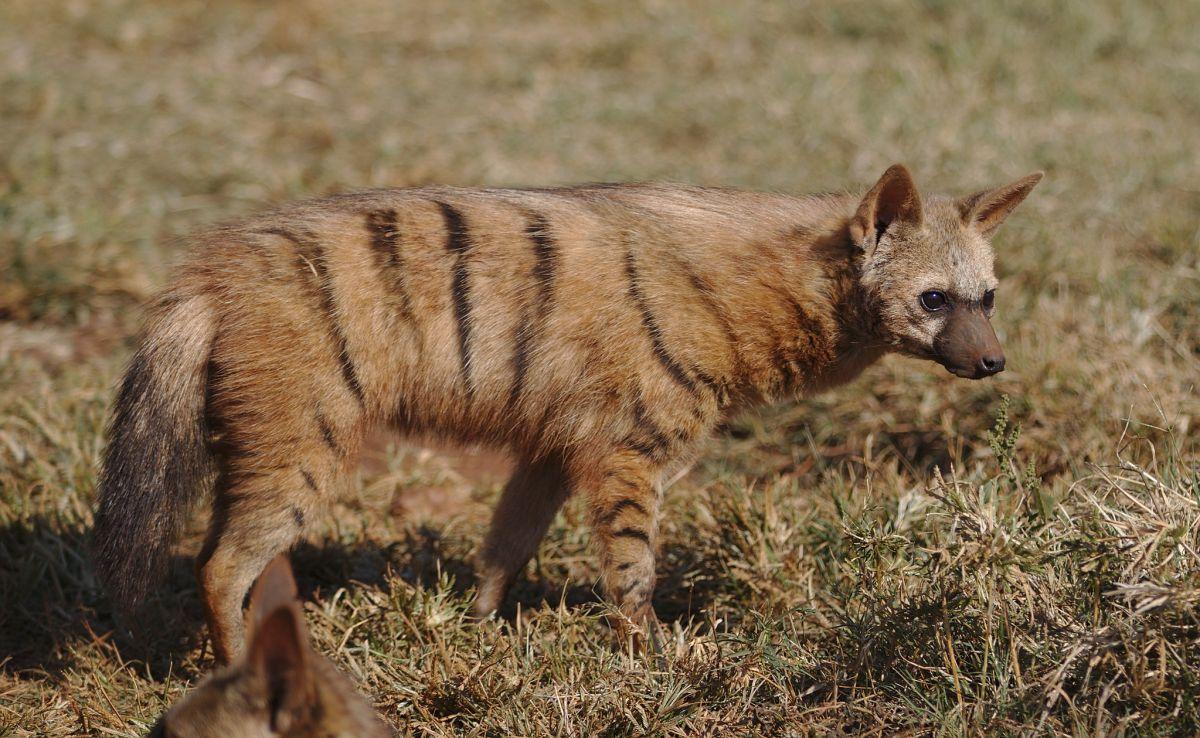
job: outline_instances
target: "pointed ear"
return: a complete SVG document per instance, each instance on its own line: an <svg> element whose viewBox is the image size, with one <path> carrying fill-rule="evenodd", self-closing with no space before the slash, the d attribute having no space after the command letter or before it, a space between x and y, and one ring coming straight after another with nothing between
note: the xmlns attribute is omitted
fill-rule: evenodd
<svg viewBox="0 0 1200 738"><path fill-rule="evenodd" d="M279 608L297 602L297 588L287 556L282 554L271 561L257 580L251 593L247 619L247 630L252 633L265 618Z"/></svg>
<svg viewBox="0 0 1200 738"><path fill-rule="evenodd" d="M910 172L902 164L894 164L886 171L861 201L850 223L850 233L854 243L868 252L872 250L888 227L896 222L903 222L917 227L923 222L923 211L920 197Z"/></svg>
<svg viewBox="0 0 1200 738"><path fill-rule="evenodd" d="M303 615L297 600L297 589L287 557L281 554L268 565L256 583L251 596L248 620L249 643L246 656L248 669L261 678L266 686L272 728L276 732L286 732L288 727L296 724L312 706L310 655Z"/></svg>
<svg viewBox="0 0 1200 738"><path fill-rule="evenodd" d="M300 607L293 603L278 608L264 617L252 635L247 650L247 665L250 672L258 676L267 689L267 702L273 732L286 733L289 728L302 722L313 706L314 696L311 687L313 683L310 671L310 655Z"/></svg>
<svg viewBox="0 0 1200 738"><path fill-rule="evenodd" d="M1043 172L1037 171L1002 187L981 191L960 199L956 203L965 224L974 226L985 236L991 236L1012 211L1020 204L1044 176Z"/></svg>

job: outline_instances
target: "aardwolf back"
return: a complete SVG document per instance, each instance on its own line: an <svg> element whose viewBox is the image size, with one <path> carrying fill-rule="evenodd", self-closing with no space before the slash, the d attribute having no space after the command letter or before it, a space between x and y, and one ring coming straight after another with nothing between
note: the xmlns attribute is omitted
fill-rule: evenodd
<svg viewBox="0 0 1200 738"><path fill-rule="evenodd" d="M995 283L989 235L1036 183L1040 174L963 198L921 198L906 169L896 165L866 195L795 196L663 185L608 185L539 190L435 188L369 191L297 204L195 236L193 255L150 310L148 326L117 395L101 481L94 546L98 571L120 604L134 606L152 586L192 500L215 488L214 518L197 567L217 657L226 661L241 648L241 598L264 565L303 534L355 464L365 433L381 424L409 434L504 446L519 460L478 555L478 612L494 610L570 493L584 498L607 594L632 624L651 620L659 476L688 458L719 421L747 405L813 392L848 380L888 350L937 361L956 374L978 378L1000 370L1004 359L988 320Z"/></svg>

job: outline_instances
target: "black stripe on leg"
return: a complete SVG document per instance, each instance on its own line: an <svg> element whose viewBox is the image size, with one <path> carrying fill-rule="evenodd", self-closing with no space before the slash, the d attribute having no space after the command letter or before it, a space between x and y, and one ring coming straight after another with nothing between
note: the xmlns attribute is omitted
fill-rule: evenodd
<svg viewBox="0 0 1200 738"><path fill-rule="evenodd" d="M400 245L400 236L396 211L392 209L384 209L365 213L365 224L371 239L371 244L381 274L386 276L399 302L398 309L402 316L411 321L414 317L412 305L407 285L404 258Z"/></svg>
<svg viewBox="0 0 1200 738"><path fill-rule="evenodd" d="M683 387L692 392L696 390L695 382L688 376L684 369L674 358L668 350L660 327L650 308L640 284L636 260L631 247L627 247L625 258L625 268L628 281L628 292L640 313L642 323L650 338L654 355L661 365L674 380Z"/></svg>
<svg viewBox="0 0 1200 738"><path fill-rule="evenodd" d="M337 319L336 303L332 284L329 279L325 255L318 240L308 235L301 235L287 229L274 227L261 229L260 233L278 236L294 244L297 258L297 267L307 283L313 285L326 318L330 335L345 383L360 405L364 402L363 390L354 363L349 355L345 336Z"/></svg>
<svg viewBox="0 0 1200 738"><path fill-rule="evenodd" d="M619 590L619 594L622 600L626 598L636 589L637 589L643 585L643 582L634 580Z"/></svg>
<svg viewBox="0 0 1200 738"><path fill-rule="evenodd" d="M625 487L637 492L643 490L644 486L638 482L623 476L619 473L615 472L608 472L604 475L606 479L611 479Z"/></svg>
<svg viewBox="0 0 1200 738"><path fill-rule="evenodd" d="M318 489L315 479L310 472L303 468L300 468L300 472L307 486L313 491L317 491Z"/></svg>
<svg viewBox="0 0 1200 738"><path fill-rule="evenodd" d="M530 352L535 340L541 334L546 316L552 307L554 296L554 285L558 264L558 249L549 232L549 224L541 214L532 214L526 227L526 234L532 243L536 260L532 272L532 276L537 286L537 293L533 306L526 308L516 335L513 360L514 378L508 401L508 408L514 407L519 400L525 384Z"/></svg>
<svg viewBox="0 0 1200 738"><path fill-rule="evenodd" d="M650 543L649 535L641 529L629 527L614 530L611 534L613 538L631 538L639 540L643 542L648 546Z"/></svg>
<svg viewBox="0 0 1200 738"><path fill-rule="evenodd" d="M611 508L608 510L600 521L601 525L611 525L623 510L629 509L633 509L645 516L649 516L648 512L642 504L633 499L626 498L619 501Z"/></svg>
<svg viewBox="0 0 1200 738"><path fill-rule="evenodd" d="M446 229L446 249L457 256L452 270L451 293L458 335L461 373L468 398L473 397L475 389L471 371L471 347L472 327L469 277L467 267L467 256L473 244L462 214L457 208L438 200L437 204L441 211Z"/></svg>
<svg viewBox="0 0 1200 738"><path fill-rule="evenodd" d="M637 428L646 438L631 442L631 447L643 455L653 458L660 456L666 452L671 446L671 441L657 426L649 417L643 399L639 396L634 399L632 411L633 419Z"/></svg>
<svg viewBox="0 0 1200 738"><path fill-rule="evenodd" d="M338 456L342 456L343 452L334 435L332 429L324 415L319 410L315 416L322 438L331 451Z"/></svg>
<svg viewBox="0 0 1200 738"><path fill-rule="evenodd" d="M634 438L626 438L625 443L626 447L642 456L652 460L660 460L663 456L662 449L644 441Z"/></svg>

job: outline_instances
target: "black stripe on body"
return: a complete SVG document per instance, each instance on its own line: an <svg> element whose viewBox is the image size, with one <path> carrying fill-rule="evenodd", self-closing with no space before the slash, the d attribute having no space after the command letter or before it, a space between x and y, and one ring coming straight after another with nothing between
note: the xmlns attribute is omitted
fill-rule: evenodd
<svg viewBox="0 0 1200 738"><path fill-rule="evenodd" d="M440 201L436 203L440 209L444 220L446 231L446 249L456 256L451 283L451 293L458 335L461 373L468 398L473 397L475 389L471 371L471 337L472 331L469 276L466 262L468 253L473 245L461 212L449 204Z"/></svg>
<svg viewBox="0 0 1200 738"><path fill-rule="evenodd" d="M794 388L797 384L799 379L792 359L788 357L782 346L782 340L777 337L774 338L775 346L772 352L773 361L779 370L781 375L782 382L785 389Z"/></svg>
<svg viewBox="0 0 1200 738"><path fill-rule="evenodd" d="M392 209L383 209L365 213L366 226L371 238L371 245L381 272L387 276L399 301L399 310L404 319L413 320L414 316L411 300L407 285L407 275L405 271L404 256L401 250L400 237L396 211Z"/></svg>
<svg viewBox="0 0 1200 738"><path fill-rule="evenodd" d="M697 293L705 307L717 322L723 333L729 348L735 367L740 365L740 359L737 336L730 319L715 297L712 285L706 280L696 274L681 259L680 266L691 285ZM726 392L722 392L722 397L726 396Z"/></svg>
<svg viewBox="0 0 1200 738"><path fill-rule="evenodd" d="M642 324L649 335L655 357L671 377L679 384L691 392L695 392L696 388L695 382L687 374L684 369L673 357L667 349L661 329L650 308L639 282L639 275L635 257L631 248L627 248L625 256L625 266L629 294L640 312Z"/></svg>
<svg viewBox="0 0 1200 738"><path fill-rule="evenodd" d="M820 363L832 360L831 342L829 338L829 333L818 319L809 314L802 305L794 299L789 302L796 320L798 336L803 337L808 354L806 358L810 369L816 369Z"/></svg>
<svg viewBox="0 0 1200 738"><path fill-rule="evenodd" d="M397 401L393 416L395 422L402 429L408 431L416 431L415 420L411 406L403 397Z"/></svg>
<svg viewBox="0 0 1200 738"><path fill-rule="evenodd" d="M312 284L315 280L315 286L322 309L326 316L329 331L346 385L361 406L364 402L363 390L354 364L349 355L345 336L337 319L336 303L332 285L329 279L324 252L318 241L310 236L301 236L289 230L281 228L267 228L259 232L280 237L292 242L296 249L297 267L306 278L307 283Z"/></svg>
<svg viewBox="0 0 1200 738"><path fill-rule="evenodd" d="M780 369L789 388L810 380L827 364L833 360L833 341L830 333L818 318L811 315L796 298L778 286L760 280L760 284L775 293L794 318L794 326L789 339L782 338L777 332L772 331L773 359ZM803 372L805 376L798 375L798 369ZM790 352L784 346L792 346Z"/></svg>
<svg viewBox="0 0 1200 738"><path fill-rule="evenodd" d="M692 371L698 380L706 386L712 392L719 395L722 390L721 384L713 377L703 370L696 366L692 366Z"/></svg>
<svg viewBox="0 0 1200 738"><path fill-rule="evenodd" d="M537 286L537 293L533 304L525 309L516 336L513 359L514 378L508 402L509 409L517 404L524 388L530 355L535 339L541 335L546 316L552 306L554 297L554 283L558 266L558 248L549 233L549 225L541 214L532 214L526 228L526 234L532 243L535 256L535 262L532 272L533 279Z"/></svg>

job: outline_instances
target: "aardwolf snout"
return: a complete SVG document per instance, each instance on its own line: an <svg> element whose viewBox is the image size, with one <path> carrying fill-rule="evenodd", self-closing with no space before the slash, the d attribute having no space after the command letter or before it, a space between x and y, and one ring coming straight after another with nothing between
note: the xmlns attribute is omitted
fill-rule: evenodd
<svg viewBox="0 0 1200 738"><path fill-rule="evenodd" d="M953 374L964 378L981 379L1003 371L1005 364L1003 350L987 316L979 309L958 309L953 312L933 344L939 362Z"/></svg>

